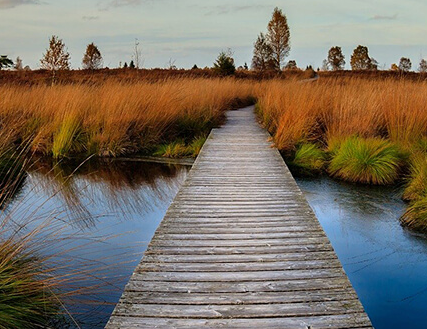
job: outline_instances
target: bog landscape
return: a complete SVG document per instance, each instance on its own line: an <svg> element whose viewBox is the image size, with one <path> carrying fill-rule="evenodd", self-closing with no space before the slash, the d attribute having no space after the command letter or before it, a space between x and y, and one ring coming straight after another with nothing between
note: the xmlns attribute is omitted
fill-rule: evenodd
<svg viewBox="0 0 427 329"><path fill-rule="evenodd" d="M133 39L129 58L119 63L107 65L101 42L89 40L79 54L69 52L66 39L45 30L47 44L41 45L38 67L25 66L22 59L1 53L0 69L0 328L275 328L424 328L426 319L427 283L427 61L402 57L386 67L373 58L367 46L355 44L347 55L329 34L322 63L299 66L292 57L294 29L285 8L269 6L262 33L253 35L252 58L238 64L232 48L218 49L209 66L179 68L171 58L164 69L144 66L143 40ZM0 0L0 20L10 11L29 5ZM131 8L150 6L143 1L134 1ZM71 65L71 58L82 58L77 65Z"/></svg>

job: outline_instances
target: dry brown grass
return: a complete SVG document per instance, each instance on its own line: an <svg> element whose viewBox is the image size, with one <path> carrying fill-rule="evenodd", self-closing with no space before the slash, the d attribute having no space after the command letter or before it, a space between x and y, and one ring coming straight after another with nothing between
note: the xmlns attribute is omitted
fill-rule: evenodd
<svg viewBox="0 0 427 329"><path fill-rule="evenodd" d="M325 78L315 82L297 83L282 81L274 81L264 82L257 90L261 115L265 124L274 135L274 139L279 149L286 151L293 150L298 143L310 141L319 141L330 148L334 148L334 144L341 139L351 136L387 138L407 150L422 137L427 135L427 83L404 80L370 80L354 78Z"/></svg>
<svg viewBox="0 0 427 329"><path fill-rule="evenodd" d="M49 86L43 85L29 86L5 85L0 87L0 112L1 122L8 123L6 129L14 132L15 139L30 140L33 151L58 157L80 154L93 154L114 156L133 153L146 150L161 142L165 142L180 138L191 139L209 131L214 126L221 122L225 110L242 103L247 103L253 93L253 82L230 79L195 79L181 78L152 83L143 81L129 83L111 82L96 85L78 84Z"/></svg>

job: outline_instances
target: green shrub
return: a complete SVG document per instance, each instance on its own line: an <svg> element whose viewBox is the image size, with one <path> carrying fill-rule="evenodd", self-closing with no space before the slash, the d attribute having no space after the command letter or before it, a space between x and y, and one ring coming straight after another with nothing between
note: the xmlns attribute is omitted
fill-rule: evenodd
<svg viewBox="0 0 427 329"><path fill-rule="evenodd" d="M401 153L397 146L386 140L377 138L371 138L349 137L342 142L336 152L332 156L328 170L332 176L348 181L361 183L382 185L394 183L398 177L400 167L403 161Z"/></svg>
<svg viewBox="0 0 427 329"><path fill-rule="evenodd" d="M312 174L316 172L320 172L323 168L325 163L325 152L321 149L315 144L310 143L306 143L298 146L298 147L293 158L289 163L290 167L292 167L301 173L306 174Z"/></svg>

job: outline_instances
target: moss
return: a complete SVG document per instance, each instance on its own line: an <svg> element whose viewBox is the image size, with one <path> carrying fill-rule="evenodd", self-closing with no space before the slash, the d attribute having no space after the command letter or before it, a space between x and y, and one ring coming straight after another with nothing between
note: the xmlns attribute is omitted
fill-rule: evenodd
<svg viewBox="0 0 427 329"><path fill-rule="evenodd" d="M399 148L387 140L376 138L371 138L349 137L342 142L336 152L333 153L328 169L329 173L334 177L353 182L381 185L391 184L395 182L399 175L400 168L404 160Z"/></svg>

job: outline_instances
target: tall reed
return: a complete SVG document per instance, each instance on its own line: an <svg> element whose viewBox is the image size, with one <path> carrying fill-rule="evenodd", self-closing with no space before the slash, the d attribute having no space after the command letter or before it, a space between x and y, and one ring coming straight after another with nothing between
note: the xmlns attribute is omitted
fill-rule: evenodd
<svg viewBox="0 0 427 329"><path fill-rule="evenodd" d="M30 138L33 151L57 157L71 156L81 154L90 154L114 156L151 150L156 144L173 141L178 138L185 139L189 142L194 138L207 133L214 126L221 122L225 110L237 105L239 101L247 103L253 93L253 82L228 79L194 79L184 78L166 80L153 83L145 81L135 81L128 83L109 81L102 84L58 85L52 87L41 85L30 87L6 85L0 87L0 116L4 122L13 120L20 116L22 123L14 128L15 139Z"/></svg>

